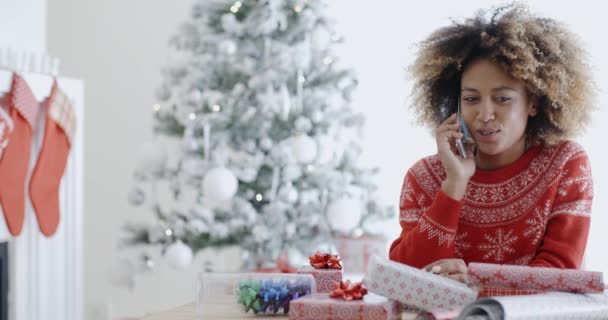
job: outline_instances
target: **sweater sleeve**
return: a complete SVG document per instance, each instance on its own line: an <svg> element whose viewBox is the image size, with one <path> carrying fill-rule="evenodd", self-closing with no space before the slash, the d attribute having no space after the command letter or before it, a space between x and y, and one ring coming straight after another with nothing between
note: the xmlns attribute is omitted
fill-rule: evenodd
<svg viewBox="0 0 608 320"><path fill-rule="evenodd" d="M439 259L454 258L454 240L463 203L450 197L440 190L431 199L425 192L417 181L415 174L414 175L411 168L406 175L404 180L400 198L400 211L399 218L402 231L400 235L390 246L389 259L415 267L421 268Z"/></svg>
<svg viewBox="0 0 608 320"><path fill-rule="evenodd" d="M567 161L558 184L554 203L548 217L545 233L539 248L529 266L536 266L576 269L581 267L583 257L588 237L593 195L593 185L590 165L588 157L582 148L578 146L580 150Z"/></svg>

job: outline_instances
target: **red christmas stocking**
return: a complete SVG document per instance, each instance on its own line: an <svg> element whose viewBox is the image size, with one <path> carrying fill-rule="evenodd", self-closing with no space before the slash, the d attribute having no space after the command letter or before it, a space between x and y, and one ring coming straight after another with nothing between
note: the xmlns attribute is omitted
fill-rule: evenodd
<svg viewBox="0 0 608 320"><path fill-rule="evenodd" d="M17 236L21 231L23 226L25 210L25 185L29 166L32 135L38 108L38 104L31 90L23 78L14 73L10 93L8 94L9 114L13 123L13 129L10 135L10 140L3 152L0 162L0 203L9 231L13 236Z"/></svg>
<svg viewBox="0 0 608 320"><path fill-rule="evenodd" d="M43 106L47 108L43 141L39 156L31 179L29 191L31 200L38 222L40 230L47 237L52 236L57 229L60 220L59 195L60 183L64 173L75 131L75 122L72 105L69 100L59 89L55 80L49 99Z"/></svg>

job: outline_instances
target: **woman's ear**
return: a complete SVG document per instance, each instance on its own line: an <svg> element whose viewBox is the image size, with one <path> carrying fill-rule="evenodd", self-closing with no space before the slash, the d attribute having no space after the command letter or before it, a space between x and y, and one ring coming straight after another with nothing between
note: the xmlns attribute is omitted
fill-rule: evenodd
<svg viewBox="0 0 608 320"><path fill-rule="evenodd" d="M533 117L537 115L538 111L538 102L539 100L537 96L531 95L529 98L528 109L528 113L530 117Z"/></svg>

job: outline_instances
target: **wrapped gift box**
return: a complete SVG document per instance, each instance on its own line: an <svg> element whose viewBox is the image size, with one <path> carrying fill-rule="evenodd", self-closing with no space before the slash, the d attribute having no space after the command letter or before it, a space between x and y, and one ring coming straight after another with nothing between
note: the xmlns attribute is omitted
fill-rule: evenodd
<svg viewBox="0 0 608 320"><path fill-rule="evenodd" d="M313 276L316 284L317 292L322 293L327 293L331 292L334 288L335 282L339 282L342 281L342 270L336 269L317 269L311 266L303 266L297 270L297 274L309 274Z"/></svg>
<svg viewBox="0 0 608 320"><path fill-rule="evenodd" d="M511 265L506 265L482 263L469 263L468 268L468 275L470 284L482 287L489 287L527 291L532 291L537 290L537 294L541 291L560 291L576 293L602 293L604 289L603 274L600 272L586 271L574 269L565 269Z"/></svg>
<svg viewBox="0 0 608 320"><path fill-rule="evenodd" d="M253 273L200 273L197 290L197 310L206 318L211 318L220 315L224 316L241 317L244 313L257 314L287 314L289 310L289 304L291 300L317 292L314 278L311 274Z"/></svg>
<svg viewBox="0 0 608 320"><path fill-rule="evenodd" d="M358 237L338 236L334 239L337 250L348 273L365 273L369 260L372 255L387 256L388 252L387 242L386 238L379 236L366 236Z"/></svg>
<svg viewBox="0 0 608 320"><path fill-rule="evenodd" d="M454 280L399 263L375 256L373 256L370 261L366 275L363 282L369 291L373 292L398 301L407 305L419 308L426 311L461 307L475 301L477 296L477 291L470 288L466 285Z"/></svg>
<svg viewBox="0 0 608 320"><path fill-rule="evenodd" d="M295 320L348 320L352 319L369 320L384 320L401 319L401 308L398 302L390 300L384 297L372 294L365 295L362 300L353 300L349 301L339 298L332 298L327 294L316 293L290 302L289 318Z"/></svg>

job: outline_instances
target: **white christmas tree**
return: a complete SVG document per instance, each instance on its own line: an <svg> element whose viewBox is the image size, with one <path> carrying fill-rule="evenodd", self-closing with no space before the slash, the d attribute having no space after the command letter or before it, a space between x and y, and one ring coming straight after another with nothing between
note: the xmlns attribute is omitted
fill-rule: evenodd
<svg viewBox="0 0 608 320"><path fill-rule="evenodd" d="M147 245L161 250L170 264L176 267L188 266L193 252L207 247L238 244L244 253L245 268L264 267L264 262L272 262L284 250L307 257L318 246L331 246L332 235L340 234L359 235L370 232L370 222L391 218L394 209L380 205L374 195L376 187L372 179L377 170L362 167L359 160L361 149L358 141L365 118L350 108L350 99L357 82L351 69L340 68L332 49L342 40L334 32L323 2L318 0L200 0L193 6L191 17L171 40L172 62L163 72L163 82L157 92L158 104L154 106L156 134L179 139L181 151L168 154L166 146L158 142L145 145L142 151L142 163L136 174L137 185L128 197L133 205L147 203L153 207L158 220L156 224L131 223L127 225L126 245ZM174 203L170 207L160 205L152 189L160 181L169 182ZM174 166L168 165L168 158L177 158Z"/></svg>

